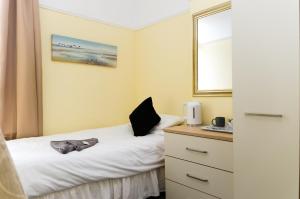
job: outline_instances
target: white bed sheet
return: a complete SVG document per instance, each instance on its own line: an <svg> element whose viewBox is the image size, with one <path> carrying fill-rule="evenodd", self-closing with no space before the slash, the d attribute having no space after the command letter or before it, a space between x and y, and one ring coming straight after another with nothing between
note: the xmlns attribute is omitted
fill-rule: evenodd
<svg viewBox="0 0 300 199"><path fill-rule="evenodd" d="M165 187L164 168L160 166L160 168L139 174L132 176L123 178L111 179L102 180L98 182L94 182L81 185L64 190L36 197L32 197L29 199L143 199L147 198L151 196L159 196L161 192L165 191Z"/></svg>
<svg viewBox="0 0 300 199"><path fill-rule="evenodd" d="M67 134L15 140L6 142L8 147L25 191L29 197L38 196L67 189L73 187L86 183L95 182L105 179L114 178L112 179L127 177L158 168L164 165L163 157L164 149L164 138L162 130L156 130L152 133L143 137L134 137L131 126L128 124L107 128L93 129ZM69 139L89 139L87 138L99 138L99 143L92 147L79 152L75 151L65 155L59 153L50 147L50 141Z"/></svg>

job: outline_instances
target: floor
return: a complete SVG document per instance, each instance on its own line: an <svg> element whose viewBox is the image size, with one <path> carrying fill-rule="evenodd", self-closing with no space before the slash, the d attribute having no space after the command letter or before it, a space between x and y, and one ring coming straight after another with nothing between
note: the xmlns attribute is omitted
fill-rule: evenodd
<svg viewBox="0 0 300 199"><path fill-rule="evenodd" d="M146 199L165 199L165 193L164 192L159 195L161 196L155 197L151 197Z"/></svg>

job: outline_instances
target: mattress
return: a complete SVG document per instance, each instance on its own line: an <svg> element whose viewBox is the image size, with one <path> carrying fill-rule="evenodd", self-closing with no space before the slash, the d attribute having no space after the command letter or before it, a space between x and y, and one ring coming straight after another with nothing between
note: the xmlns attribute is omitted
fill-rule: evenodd
<svg viewBox="0 0 300 199"><path fill-rule="evenodd" d="M93 129L72 133L60 135L20 139L6 142L12 157L25 192L30 197L36 197L64 190L84 184L102 181L100 180L122 178L132 176L164 166L163 152L164 154L164 136L162 130L158 128L154 130L151 134L141 137L134 137L131 126L128 124L107 128ZM99 144L79 152L75 151L64 155L57 152L50 145L50 141L69 139L87 139L90 138L99 138Z"/></svg>

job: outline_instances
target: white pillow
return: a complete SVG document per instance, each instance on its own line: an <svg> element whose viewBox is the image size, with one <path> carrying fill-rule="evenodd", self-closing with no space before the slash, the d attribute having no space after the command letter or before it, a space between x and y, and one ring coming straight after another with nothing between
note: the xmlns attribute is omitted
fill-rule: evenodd
<svg viewBox="0 0 300 199"><path fill-rule="evenodd" d="M178 125L182 124L184 122L184 118L179 116L163 114L159 114L159 115L161 118L161 120L158 125L157 125L152 129L155 130L163 130L165 128Z"/></svg>

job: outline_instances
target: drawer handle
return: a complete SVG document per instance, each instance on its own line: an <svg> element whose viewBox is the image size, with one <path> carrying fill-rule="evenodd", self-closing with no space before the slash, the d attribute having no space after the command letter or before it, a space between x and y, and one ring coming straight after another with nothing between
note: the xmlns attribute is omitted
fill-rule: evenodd
<svg viewBox="0 0 300 199"><path fill-rule="evenodd" d="M251 116L266 117L270 117L281 118L284 116L281 114L275 114L261 113L254 113L246 112L245 115L247 116Z"/></svg>
<svg viewBox="0 0 300 199"><path fill-rule="evenodd" d="M186 150L200 153L205 154L209 153L207 152L209 151L200 150L187 147L186 146Z"/></svg>
<svg viewBox="0 0 300 199"><path fill-rule="evenodd" d="M202 182L209 182L209 180L207 179L205 179L193 176L194 175L186 174L187 177L198 180Z"/></svg>

